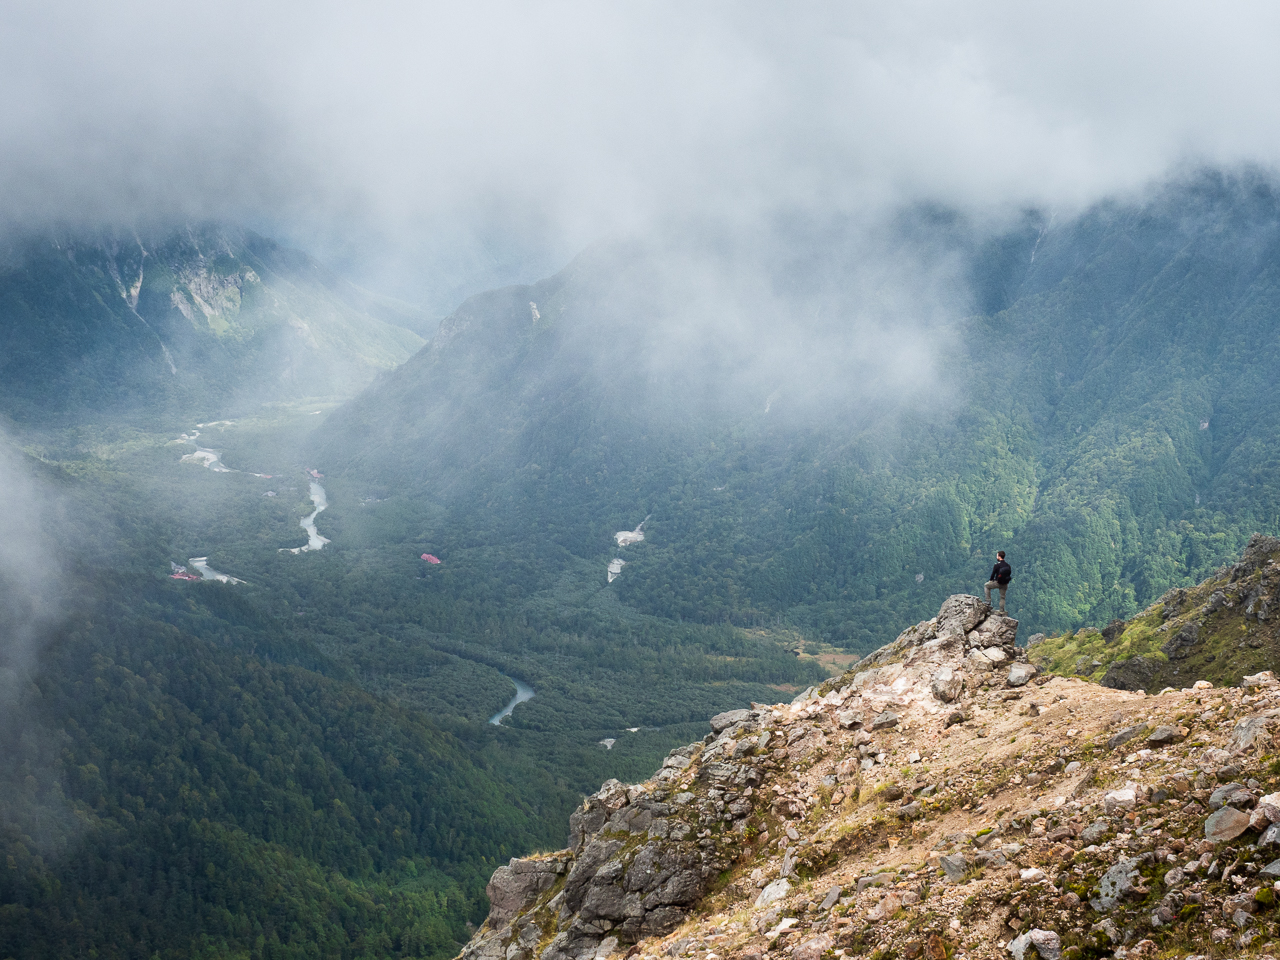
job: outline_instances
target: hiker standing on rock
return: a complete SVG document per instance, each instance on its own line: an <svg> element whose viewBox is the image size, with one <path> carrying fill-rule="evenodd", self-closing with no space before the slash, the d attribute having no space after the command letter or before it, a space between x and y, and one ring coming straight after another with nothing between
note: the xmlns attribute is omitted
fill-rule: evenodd
<svg viewBox="0 0 1280 960"><path fill-rule="evenodd" d="M997 552L997 561L993 567L989 580L984 586L986 600L989 605L991 601L991 593L993 588L998 588L999 594L999 612L1004 613L1006 609L1006 597L1008 586L1012 576L1012 569L1005 559L1005 552L1002 550Z"/></svg>

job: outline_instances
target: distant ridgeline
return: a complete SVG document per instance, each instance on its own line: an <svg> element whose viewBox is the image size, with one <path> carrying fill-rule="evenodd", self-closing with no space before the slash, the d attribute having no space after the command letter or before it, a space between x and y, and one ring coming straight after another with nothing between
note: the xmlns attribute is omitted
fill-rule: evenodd
<svg viewBox="0 0 1280 960"><path fill-rule="evenodd" d="M244 230L207 225L154 235L133 233L85 237L31 238L10 244L0 259L0 405L18 421L148 412L163 404L224 413L239 398L256 401L351 394L379 372L405 360L423 341L407 328L419 321L413 308L369 294L329 273L311 258Z"/></svg>
<svg viewBox="0 0 1280 960"><path fill-rule="evenodd" d="M969 320L906 329L900 339L932 344L932 353L877 372L865 356L904 347L892 335L860 344L839 342L842 317L856 315L859 290L840 286L857 252L810 242L756 286L721 290L669 271L671 257L624 244L593 249L550 280L473 297L445 321L434 342L331 418L315 452L331 476L393 496L385 508L438 543L488 558L475 568L475 588L516 606L574 569L603 573L617 550L610 537L649 514L645 542L625 547L626 566L607 589L636 612L689 621L789 625L859 652L877 648L901 623L926 617L948 595L983 583L999 547L1007 550L1015 572L1009 603L1025 632L1053 632L1130 615L1172 587L1189 585L1241 549L1252 532L1280 533L1280 202L1275 185L1259 177L1208 174L1164 188L1139 206L1107 202L1066 223L1031 217L1004 237L980 242L957 220L927 211L904 217L890 241L935 272L959 262L952 278L971 306ZM785 354L788 342L768 331L768 290L811 289L799 334L838 348L775 367L753 365L761 354ZM853 389L866 371L875 374L868 390Z"/></svg>

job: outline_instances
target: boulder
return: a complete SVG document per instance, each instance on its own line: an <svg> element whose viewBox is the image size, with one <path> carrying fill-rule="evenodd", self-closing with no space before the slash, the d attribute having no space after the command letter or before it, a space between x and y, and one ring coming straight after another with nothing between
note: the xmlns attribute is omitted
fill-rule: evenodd
<svg viewBox="0 0 1280 960"><path fill-rule="evenodd" d="M991 606L977 596L960 594L951 596L942 604L937 619L937 635L942 636L949 634L966 634L972 630L991 613Z"/></svg>
<svg viewBox="0 0 1280 960"><path fill-rule="evenodd" d="M1230 841L1244 833L1250 827L1250 818L1248 814L1229 806L1225 806L1211 814L1206 820L1204 829L1206 839L1216 843Z"/></svg>
<svg viewBox="0 0 1280 960"><path fill-rule="evenodd" d="M1147 744L1153 747L1159 747L1182 742L1186 737L1188 733L1187 729L1171 725L1159 725L1147 737Z"/></svg>
<svg viewBox="0 0 1280 960"><path fill-rule="evenodd" d="M1131 896L1145 895L1147 891L1141 885L1139 869L1141 862L1140 858L1131 858L1120 862L1111 867L1103 876L1090 903L1094 910L1101 913L1110 912L1122 900Z"/></svg>
<svg viewBox="0 0 1280 960"><path fill-rule="evenodd" d="M710 723L712 731L718 734L732 726L752 719L752 711L747 709L737 709L724 712L712 717Z"/></svg>
<svg viewBox="0 0 1280 960"><path fill-rule="evenodd" d="M791 891L791 885L787 879L780 878L767 885L761 892L757 898L754 905L756 909L761 909L785 898Z"/></svg>
<svg viewBox="0 0 1280 960"><path fill-rule="evenodd" d="M834 947L834 941L829 934L821 934L799 944L792 952L792 960L819 960Z"/></svg>
<svg viewBox="0 0 1280 960"><path fill-rule="evenodd" d="M1033 665L1029 663L1015 663L1010 669L1008 675L1007 682L1010 687L1018 687L1023 686L1038 674L1038 669Z"/></svg>
<svg viewBox="0 0 1280 960"><path fill-rule="evenodd" d="M997 665L1007 661L1009 657L1002 648L993 646L983 649L982 652L992 663Z"/></svg>
<svg viewBox="0 0 1280 960"><path fill-rule="evenodd" d="M1036 928L1023 933L1008 944L1008 949L1017 960L1050 960L1060 960L1062 953L1060 937L1056 932ZM1034 947L1034 956L1028 956L1027 952L1030 947Z"/></svg>
<svg viewBox="0 0 1280 960"><path fill-rule="evenodd" d="M964 673L947 666L942 666L933 676L931 682L931 692L935 698L945 703L951 703L959 699L963 691Z"/></svg>
<svg viewBox="0 0 1280 960"><path fill-rule="evenodd" d="M1113 750L1126 743L1145 733L1149 728L1147 724L1143 723L1122 729L1107 740L1106 745L1107 750Z"/></svg>
<svg viewBox="0 0 1280 960"><path fill-rule="evenodd" d="M890 711L886 710L875 717L871 725L871 730L874 731L896 727L899 721L898 715Z"/></svg>

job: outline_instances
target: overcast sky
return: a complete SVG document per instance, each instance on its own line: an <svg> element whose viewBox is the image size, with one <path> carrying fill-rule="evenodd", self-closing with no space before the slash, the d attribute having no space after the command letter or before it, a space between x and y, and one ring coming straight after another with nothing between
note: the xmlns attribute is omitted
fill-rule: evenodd
<svg viewBox="0 0 1280 960"><path fill-rule="evenodd" d="M548 271L593 239L683 214L744 218L775 209L842 210L923 197L995 214L1030 203L1066 210L1109 192L1129 190L1184 164L1255 162L1270 166L1280 154L1279 6L1262 3L1081 2L715 3L283 3L214 0L201 4L125 0L55 4L11 0L0 9L0 201L7 222L122 222L149 216L213 216L253 222L347 266L368 283L427 300L445 286Z"/></svg>

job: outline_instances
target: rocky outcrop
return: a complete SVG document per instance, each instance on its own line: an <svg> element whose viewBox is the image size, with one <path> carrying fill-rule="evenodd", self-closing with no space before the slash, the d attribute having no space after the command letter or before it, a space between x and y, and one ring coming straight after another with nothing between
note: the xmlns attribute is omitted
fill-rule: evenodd
<svg viewBox="0 0 1280 960"><path fill-rule="evenodd" d="M832 771L833 796L857 796L861 774L885 763L876 735L925 720L938 722L947 706L962 698L966 683L998 681L1020 687L1037 673L1016 644L1018 621L998 613L978 597L959 595L947 599L936 618L912 627L840 680L804 693L789 706L732 710L710 718L712 732L705 741L673 750L654 777L644 784L628 786L609 780L570 816L568 849L550 856L514 860L494 873L488 888L492 909L484 927L462 953L469 960L573 960L601 955L674 929L738 855L746 832L768 821L799 821L811 812L810 800L785 793L766 795L758 791L771 768L812 762L826 755L837 730L854 734L853 752ZM827 724L795 722L821 717ZM784 873L795 874L794 860Z"/></svg>
<svg viewBox="0 0 1280 960"><path fill-rule="evenodd" d="M1142 655L1126 659L1114 661L1109 665L1101 682L1103 686L1113 689L1131 691L1146 690L1152 683L1159 665L1154 659Z"/></svg>
<svg viewBox="0 0 1280 960"><path fill-rule="evenodd" d="M490 884L491 915L463 954L488 960L676 960L748 960L879 956L926 960L964 956L974 960L1087 960L1091 957L1257 954L1280 941L1280 684L1268 670L1249 675L1241 688L1215 689L1205 680L1155 697L1038 673L1012 642L1018 626L972 597L952 597L933 620L916 625L843 676L781 704L727 712L713 718L707 739L671 752L653 778L637 786L608 781L572 815L570 848L500 867Z"/></svg>

